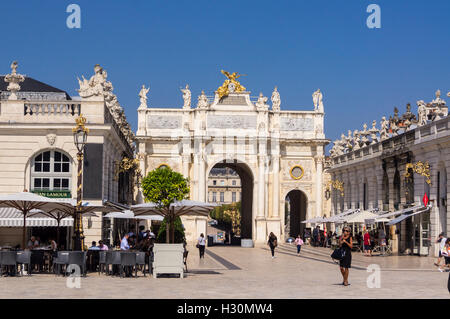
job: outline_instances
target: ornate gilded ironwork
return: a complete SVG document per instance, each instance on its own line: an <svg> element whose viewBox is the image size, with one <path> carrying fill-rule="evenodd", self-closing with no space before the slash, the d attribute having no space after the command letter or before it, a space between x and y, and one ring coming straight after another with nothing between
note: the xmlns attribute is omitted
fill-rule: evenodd
<svg viewBox="0 0 450 319"><path fill-rule="evenodd" d="M126 157L123 157L122 160L115 163L115 176L114 178L117 182L120 173L130 172L135 174L138 179L137 183L139 183L139 179L141 176L141 171L139 167L139 159L134 159Z"/></svg>
<svg viewBox="0 0 450 319"><path fill-rule="evenodd" d="M304 176L304 168L300 165L294 165L290 170L290 175L292 179L299 180Z"/></svg>
<svg viewBox="0 0 450 319"><path fill-rule="evenodd" d="M75 119L76 125L76 127L72 128L73 133L75 133L80 129L85 132L88 133L89 133L89 130L85 125L87 121L85 117L84 117L81 113L79 117Z"/></svg>
<svg viewBox="0 0 450 319"><path fill-rule="evenodd" d="M344 194L344 184L342 181L338 180L334 180L334 181L331 180L327 182L326 186L326 190L327 192L331 192L331 188L330 190L331 186L332 188L340 191L340 194L343 198Z"/></svg>
<svg viewBox="0 0 450 319"><path fill-rule="evenodd" d="M221 98L230 94L228 93L238 92L242 92L246 90L246 88L241 85L237 80L240 77L246 75L238 75L237 71L230 74L230 73L226 71L222 70L221 69L221 73L225 75L228 79L224 81L223 85L217 89L218 94L220 99Z"/></svg>
<svg viewBox="0 0 450 319"><path fill-rule="evenodd" d="M430 168L428 161L424 163L420 161L416 162L418 163L407 163L406 166L406 171L404 176L407 178L411 177L410 176L409 169L412 169L414 173L426 177L426 183L430 185L431 185L431 181Z"/></svg>

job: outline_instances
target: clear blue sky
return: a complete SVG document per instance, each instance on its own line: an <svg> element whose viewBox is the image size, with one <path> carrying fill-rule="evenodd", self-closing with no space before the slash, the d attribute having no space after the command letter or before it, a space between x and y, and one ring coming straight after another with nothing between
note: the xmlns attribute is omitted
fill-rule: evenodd
<svg viewBox="0 0 450 319"><path fill-rule="evenodd" d="M149 107L181 107L182 99L179 87L190 83L194 101L203 88L209 96L224 81L220 69L247 74L240 82L256 96L261 90L266 96L270 96L274 86L278 86L282 101L281 108L292 110L309 110L313 109L311 94L319 87L324 93L326 136L333 141L349 129L360 129L363 123L391 114L396 105L402 114L408 101L416 112L416 100L430 101L439 87L443 94L450 91L450 1L353 0L237 1L233 0L157 1L141 0L125 1L36 0L32 1L2 1L0 12L0 24L2 31L0 51L0 74L8 74L11 61L18 60L20 72L67 91L74 96L78 87L76 76L92 76L95 63L101 64L107 71L119 100L133 128L137 127L138 90L142 84L150 85ZM66 8L71 2L81 5L82 23L80 30L66 28ZM372 2L381 6L382 29L368 29L366 8Z"/></svg>

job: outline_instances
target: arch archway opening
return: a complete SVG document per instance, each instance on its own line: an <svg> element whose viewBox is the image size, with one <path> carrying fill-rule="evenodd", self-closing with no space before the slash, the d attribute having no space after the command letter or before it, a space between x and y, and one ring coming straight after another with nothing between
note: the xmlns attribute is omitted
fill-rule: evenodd
<svg viewBox="0 0 450 319"><path fill-rule="evenodd" d="M228 238L230 243L239 243L233 238L252 239L253 219L253 192L254 182L253 175L249 167L245 163L235 160L231 162L224 160L214 165L211 169L208 176L208 189L207 194L209 202L214 202L220 205L226 205L235 204L235 206L240 208L239 236L233 232L232 223L227 224L228 229L222 229L232 234L232 238Z"/></svg>
<svg viewBox="0 0 450 319"><path fill-rule="evenodd" d="M285 234L287 234L291 237L297 237L299 234L303 236L305 229L306 225L302 222L306 220L307 204L307 197L302 191L298 190L292 190L286 195L285 202Z"/></svg>

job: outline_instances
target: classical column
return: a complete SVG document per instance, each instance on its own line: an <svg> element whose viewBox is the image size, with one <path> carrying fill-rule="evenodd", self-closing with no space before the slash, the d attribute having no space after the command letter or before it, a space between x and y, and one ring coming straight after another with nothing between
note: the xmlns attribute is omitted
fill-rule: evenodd
<svg viewBox="0 0 450 319"><path fill-rule="evenodd" d="M316 157L316 217L323 216L322 209L323 211L322 200L322 178L323 162L323 158L322 156L317 156L319 157Z"/></svg>
<svg viewBox="0 0 450 319"><path fill-rule="evenodd" d="M205 191L206 187L206 171L205 173L206 167L205 162L206 160L204 151L202 151L199 160L199 200L202 201L206 201Z"/></svg>
<svg viewBox="0 0 450 319"><path fill-rule="evenodd" d="M265 216L264 209L265 205L264 204L265 197L264 199L264 172L265 156L263 155L258 155L258 160L259 164L258 173L259 177L258 178L258 206L257 217L263 217Z"/></svg>
<svg viewBox="0 0 450 319"><path fill-rule="evenodd" d="M183 154L182 157L182 174L185 176L183 177L189 178L189 171L190 155L188 154Z"/></svg>
<svg viewBox="0 0 450 319"><path fill-rule="evenodd" d="M273 200L272 217L277 218L279 217L279 212L280 202L279 204L280 197L280 193L279 186L280 188L279 173L279 167L280 155L273 155L272 157L273 173L273 183L272 187L273 193Z"/></svg>
<svg viewBox="0 0 450 319"><path fill-rule="evenodd" d="M199 171L200 154L194 154L194 175L193 180L191 183L191 184L193 187L193 194L194 200L200 200L199 189Z"/></svg>

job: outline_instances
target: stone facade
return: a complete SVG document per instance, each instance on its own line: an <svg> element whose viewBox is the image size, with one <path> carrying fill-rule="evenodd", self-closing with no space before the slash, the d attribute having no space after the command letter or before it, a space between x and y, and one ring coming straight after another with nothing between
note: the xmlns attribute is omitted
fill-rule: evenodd
<svg viewBox="0 0 450 319"><path fill-rule="evenodd" d="M101 145L97 158L90 161L100 161L102 170L99 174L101 181L95 198L85 199L94 204L101 204L104 198L116 202L121 201L119 182L114 178L115 172L115 163L121 160L123 155L133 156L132 144L128 143L117 122L114 121L102 96L97 97L49 100L45 98L56 96L52 92L35 94L31 92L20 92L16 95L27 99L11 99L9 95L5 94L6 99L0 99L0 193L5 194L24 191L22 190L35 191L39 188L33 182L37 177L51 180L49 185L40 185L39 189L44 188L51 191L58 186L52 178L59 177L58 173L35 173L34 166L37 160L36 156L44 152L50 151L52 158L55 151L68 157L69 169L65 177L70 182L64 189L71 198L76 198L77 182L77 152L72 131L75 126L75 120L81 113L87 120L86 126L90 130L87 141L87 148L91 145ZM112 236L102 232L102 213L97 213L98 217L84 218L84 226L85 244L89 244L93 240L98 241L104 236ZM0 229L0 245L7 243L13 246L21 242L21 228ZM126 202L132 199L132 189ZM91 181L87 181L85 176L84 187ZM37 100L32 99L37 95L41 97Z"/></svg>
<svg viewBox="0 0 450 319"><path fill-rule="evenodd" d="M210 173L208 177L208 202L214 203L225 204L229 204L241 201L241 181L239 175L234 171L229 168L217 169L219 168L213 168Z"/></svg>
<svg viewBox="0 0 450 319"><path fill-rule="evenodd" d="M445 102L439 100L441 110L445 110L444 114L439 117L433 117L431 113L424 115L428 118L411 127L404 127L403 132L393 132L391 127L386 139L376 140L357 148L353 147L344 152L338 147L345 145L340 141L335 142L335 150L330 167L328 171L332 180L337 180L344 183L344 196L340 196L340 191L332 190L332 215L353 208L368 210L377 208L381 211L398 211L407 207L423 205L422 200L426 192L432 204L430 212L423 213L405 220L390 229L394 251L400 253L409 252L422 255L434 255L438 253L437 247L434 242L438 234L443 232L448 234L450 223L450 217L447 199L450 194L450 118L447 116ZM410 177L405 176L407 163L416 164L420 162L429 163L431 184L426 183L427 177L415 173L409 168Z"/></svg>
<svg viewBox="0 0 450 319"><path fill-rule="evenodd" d="M185 99L184 108L163 109L150 107L138 109L138 130L136 136L141 169L144 174L164 164L188 177L191 184L190 198L194 200L207 201L209 173L213 167L230 167L238 173L242 181L242 204L243 238L251 238L258 243L264 243L269 232L273 232L280 238L284 238L284 200L289 192L296 189L303 192L307 199L307 218L325 214L322 198L324 146L328 143L323 132L323 106L315 111L279 111L280 100L278 90L273 93L272 100L277 106L269 111L266 98L261 95L256 103L252 101L249 92L232 92L220 99L217 91L213 97L208 98L202 93L198 99L198 107L190 108L190 92L183 90ZM194 241L199 234L206 231L206 218L191 217L183 219L188 241ZM137 201L143 201L141 193Z"/></svg>

